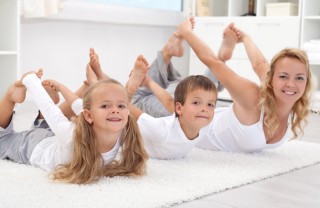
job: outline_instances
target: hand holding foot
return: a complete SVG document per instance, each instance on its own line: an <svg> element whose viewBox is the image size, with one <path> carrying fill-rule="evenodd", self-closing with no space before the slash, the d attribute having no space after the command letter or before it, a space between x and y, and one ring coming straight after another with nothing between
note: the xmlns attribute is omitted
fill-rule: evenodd
<svg viewBox="0 0 320 208"><path fill-rule="evenodd" d="M180 24L177 28L176 32L174 33L176 37L181 38L179 39L183 39L183 38L187 33L192 32L192 31L194 28L195 22L194 17L191 17L181 23Z"/></svg>
<svg viewBox="0 0 320 208"><path fill-rule="evenodd" d="M58 93L60 90L60 86L61 84L54 80L44 80L42 83L42 84L44 88L55 104L59 103L60 99L59 93Z"/></svg>
<svg viewBox="0 0 320 208"><path fill-rule="evenodd" d="M15 84L17 86L23 86L22 80L25 79L23 78L29 74L35 73L40 80L43 75L43 71L40 67L40 69L37 70L39 71L31 71L24 74L21 79L16 81Z"/></svg>
<svg viewBox="0 0 320 208"><path fill-rule="evenodd" d="M141 55L139 55L136 60L134 66L134 67L129 76L129 79L126 85L126 88L128 93L130 97L134 95L144 79L149 67L149 64L147 60Z"/></svg>

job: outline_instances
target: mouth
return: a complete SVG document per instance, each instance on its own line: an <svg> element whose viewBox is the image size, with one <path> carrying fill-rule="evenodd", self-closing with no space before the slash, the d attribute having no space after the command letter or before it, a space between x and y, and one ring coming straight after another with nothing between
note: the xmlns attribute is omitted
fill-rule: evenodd
<svg viewBox="0 0 320 208"><path fill-rule="evenodd" d="M287 91L283 90L282 92L286 94L287 95L292 96L296 94L298 92Z"/></svg>
<svg viewBox="0 0 320 208"><path fill-rule="evenodd" d="M107 121L114 122L118 122L122 120L123 119L117 118L108 118Z"/></svg>
<svg viewBox="0 0 320 208"><path fill-rule="evenodd" d="M196 116L196 118L205 119L209 119L209 117L207 116Z"/></svg>

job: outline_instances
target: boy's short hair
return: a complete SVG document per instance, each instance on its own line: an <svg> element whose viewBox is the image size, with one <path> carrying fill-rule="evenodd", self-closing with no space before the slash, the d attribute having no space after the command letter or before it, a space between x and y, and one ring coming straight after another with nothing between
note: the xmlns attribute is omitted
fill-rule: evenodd
<svg viewBox="0 0 320 208"><path fill-rule="evenodd" d="M187 95L195 90L202 89L206 91L211 91L217 95L217 90L215 85L210 79L205 76L201 75L192 75L187 77L180 81L175 90L174 95L174 101L175 105L178 102L184 105L185 101L186 101Z"/></svg>

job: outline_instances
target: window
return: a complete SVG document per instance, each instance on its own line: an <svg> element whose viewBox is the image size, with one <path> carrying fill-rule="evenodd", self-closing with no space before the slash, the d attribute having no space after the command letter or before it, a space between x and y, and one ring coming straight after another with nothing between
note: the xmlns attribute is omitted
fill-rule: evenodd
<svg viewBox="0 0 320 208"><path fill-rule="evenodd" d="M176 11L181 12L182 10L182 0L83 0L81 1L86 1L92 3L97 3L110 4L120 6L125 6L141 8L150 9L154 9L172 11Z"/></svg>

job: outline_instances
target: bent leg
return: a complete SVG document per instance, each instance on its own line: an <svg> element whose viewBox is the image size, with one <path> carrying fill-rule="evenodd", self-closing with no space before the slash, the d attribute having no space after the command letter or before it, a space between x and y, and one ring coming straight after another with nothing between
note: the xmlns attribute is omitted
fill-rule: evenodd
<svg viewBox="0 0 320 208"><path fill-rule="evenodd" d="M165 61L163 57L162 52L158 52L156 60L152 64L147 74L153 80L160 86L166 90L170 85L178 82L181 80L181 76L177 70L173 66L171 62L168 65ZM152 116L157 117L167 116L173 114L168 112L165 108L161 103L151 91L145 87L140 87L132 99L132 103L142 110L142 111L147 113ZM173 95L174 88L170 88L169 94Z"/></svg>
<svg viewBox="0 0 320 208"><path fill-rule="evenodd" d="M11 121L13 112L15 105L15 103L22 103L25 99L26 93L26 89L25 87L21 85L13 84L5 94L1 100L0 101L0 126L3 128L7 128Z"/></svg>
<svg viewBox="0 0 320 208"><path fill-rule="evenodd" d="M13 125L12 120L6 129L0 128L0 159L8 159L17 163L30 164L30 158L35 147L44 139L50 137L54 135L50 129L38 128L21 132L17 132L13 131Z"/></svg>

